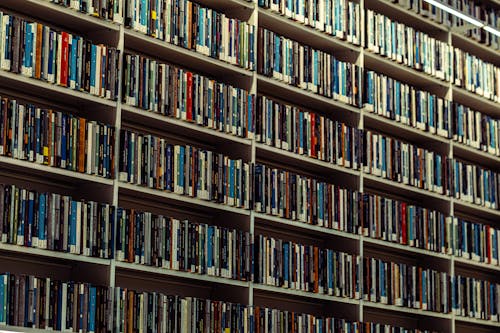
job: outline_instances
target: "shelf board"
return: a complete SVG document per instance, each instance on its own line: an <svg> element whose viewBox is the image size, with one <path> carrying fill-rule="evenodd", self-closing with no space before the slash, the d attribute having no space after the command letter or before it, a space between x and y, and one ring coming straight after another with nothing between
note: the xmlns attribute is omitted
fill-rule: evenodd
<svg viewBox="0 0 500 333"><path fill-rule="evenodd" d="M494 321L478 319L469 317L464 317L457 315L455 317L456 322L477 325L481 325L491 327L496 327L500 328L500 322L494 322Z"/></svg>
<svg viewBox="0 0 500 333"><path fill-rule="evenodd" d="M149 55L167 62L179 65L196 71L203 74L207 74L213 77L243 88L249 89L251 85L253 76L253 72L225 62L206 56L195 51L183 48L129 29L124 29L124 37L125 49L128 49L140 52L144 52Z"/></svg>
<svg viewBox="0 0 500 333"><path fill-rule="evenodd" d="M63 28L69 31L77 33L107 44L116 47L118 43L120 27L111 21L98 18L45 0L2 0L1 6L14 11L20 12L28 16L47 22L56 22L57 27Z"/></svg>
<svg viewBox="0 0 500 333"><path fill-rule="evenodd" d="M498 210L492 209L477 205L457 199L453 199L454 211L464 214L471 217L476 217L495 222L497 223L500 219L500 211Z"/></svg>
<svg viewBox="0 0 500 333"><path fill-rule="evenodd" d="M360 238L360 236L356 234L352 234L347 232L328 228L283 218L262 213L254 213L255 220L260 220L259 223L260 225L264 225L268 224L272 226L278 226L292 230L298 233L309 233L324 237L325 236L332 236L346 239L349 241L358 241Z"/></svg>
<svg viewBox="0 0 500 333"><path fill-rule="evenodd" d="M92 109L112 113L114 113L117 103L114 101L92 95L84 92L78 91L53 84L44 81L26 77L22 75L0 70L0 87L26 94L28 91L30 95L38 97L48 101L53 100L55 103L76 106L81 109Z"/></svg>
<svg viewBox="0 0 500 333"><path fill-rule="evenodd" d="M444 138L444 137L403 124L371 112L364 110L362 111L364 128L372 130L376 132L381 132L394 137L395 136L404 140L416 143L420 145L424 145L443 154L448 154L449 143L449 139Z"/></svg>
<svg viewBox="0 0 500 333"><path fill-rule="evenodd" d="M154 201L167 203L170 206L181 206L187 209L207 211L214 210L245 216L250 216L250 211L243 209L200 199L177 194L176 193L153 189L145 187L122 182L118 182L119 186L119 190L122 194L126 194L136 198L141 198L141 200Z"/></svg>
<svg viewBox="0 0 500 333"><path fill-rule="evenodd" d="M496 117L500 117L500 103L492 101L472 92L467 91L463 88L453 85L452 89L453 101L464 105L469 107L473 109L490 115Z"/></svg>
<svg viewBox="0 0 500 333"><path fill-rule="evenodd" d="M251 140L222 132L189 122L150 111L145 110L124 104L122 104L122 123L133 122L151 128L155 128L169 134L172 133L178 136L188 137L204 143L215 144L222 144L241 145L250 148L251 146Z"/></svg>
<svg viewBox="0 0 500 333"><path fill-rule="evenodd" d="M468 160L477 164L482 165L494 170L498 170L500 167L500 157L491 154L475 148L457 142L453 142L453 155L458 158Z"/></svg>
<svg viewBox="0 0 500 333"><path fill-rule="evenodd" d="M420 205L424 201L428 201L427 203L429 207L440 210L448 211L449 205L451 201L449 197L444 195L435 193L427 190L389 180L384 178L364 173L363 175L364 187L372 190L375 189L381 191L386 194L390 193L398 197L420 201Z"/></svg>
<svg viewBox="0 0 500 333"><path fill-rule="evenodd" d="M425 317L439 318L444 319L451 319L453 315L449 314L441 313L430 311L424 310L405 307L386 304L379 303L368 301L363 300L363 307L375 309L405 313L411 315L417 315Z"/></svg>
<svg viewBox="0 0 500 333"><path fill-rule="evenodd" d="M48 166L4 156L0 156L0 166L4 171L7 170L22 174L28 179L31 177L49 179L54 179L55 181L77 185L88 183L111 187L113 184L113 180L93 175L86 174L55 167Z"/></svg>
<svg viewBox="0 0 500 333"><path fill-rule="evenodd" d="M255 3L244 0L197 0L196 2L206 7L214 9L219 12L223 12L228 16L233 18L237 18L241 20L247 21L253 12L255 7Z"/></svg>
<svg viewBox="0 0 500 333"><path fill-rule="evenodd" d="M375 239L370 237L362 236L363 242L381 249L390 248L405 253L409 256L413 255L417 255L425 257L430 257L447 260L451 258L449 255L431 251L415 247L412 247L393 242L383 240Z"/></svg>
<svg viewBox="0 0 500 333"><path fill-rule="evenodd" d="M387 0L370 0L365 3L365 8L373 10L378 13L382 14L389 17L393 20L403 23L406 25L413 27L417 30L430 34L428 35L435 36L440 33L444 35L448 31L447 27L423 16L411 10L406 9L402 6L396 3L391 2Z"/></svg>
<svg viewBox="0 0 500 333"><path fill-rule="evenodd" d="M286 98L290 102L309 109L311 108L322 111L322 113L330 115L338 119L351 124L356 123L360 115L360 109L354 106L332 99L298 88L260 74L257 75L258 91L266 95L268 95L282 99Z"/></svg>
<svg viewBox="0 0 500 333"><path fill-rule="evenodd" d="M50 329L46 330L46 329L31 328L18 326L4 325L0 325L0 333L8 333L12 332L27 333L45 333L49 332L56 333L61 333L61 331Z"/></svg>
<svg viewBox="0 0 500 333"><path fill-rule="evenodd" d="M147 275L157 276L161 279L169 278L177 278L177 279L197 281L203 283L208 283L229 285L239 287L247 288L250 284L249 282L234 280L226 278L199 274L180 271L157 267L131 263L116 261L115 265L117 273L124 273L126 274L130 272L134 273L138 273L142 276Z"/></svg>
<svg viewBox="0 0 500 333"><path fill-rule="evenodd" d="M304 155L297 154L261 143L255 143L257 160L271 161L290 166L291 169L298 169L307 173L321 176L327 179L332 178L339 179L344 184L355 188L360 175L359 171L327 162Z"/></svg>
<svg viewBox="0 0 500 333"><path fill-rule="evenodd" d="M498 67L500 64L500 59L499 54L500 50L496 50L469 37L458 33L452 32L451 34L453 46L468 52L488 62L492 63Z"/></svg>
<svg viewBox="0 0 500 333"><path fill-rule="evenodd" d="M333 296L329 295L310 292L300 291L302 290L289 289L261 284L253 283L253 289L262 293L271 293L283 295L283 296L297 298L295 297L312 299L320 301L325 301L345 304L358 305L360 300L355 299L340 297Z"/></svg>
<svg viewBox="0 0 500 333"><path fill-rule="evenodd" d="M430 92L435 94L439 97L444 97L448 91L449 83L407 66L380 55L371 52L365 49L364 56L364 62L365 68L384 74L399 81L407 83L413 86Z"/></svg>
<svg viewBox="0 0 500 333"><path fill-rule="evenodd" d="M355 63L361 51L360 47L316 29L302 24L290 18L286 17L267 9L259 7L258 14L259 26L269 29L278 34L297 41L305 41L309 46L330 53L343 60Z"/></svg>
<svg viewBox="0 0 500 333"><path fill-rule="evenodd" d="M95 265L106 266L110 266L110 260L69 253L65 252L61 252L15 245L10 244L0 243L0 254L2 253L11 255L15 255L15 259L24 258L28 258L31 260L38 262L43 261L48 262L46 261L54 262L67 261L92 264Z"/></svg>
<svg viewBox="0 0 500 333"><path fill-rule="evenodd" d="M454 260L458 265L463 266L470 266L471 269L479 269L489 271L500 272L500 266L496 266L489 264L481 262L474 261L472 260L454 256Z"/></svg>

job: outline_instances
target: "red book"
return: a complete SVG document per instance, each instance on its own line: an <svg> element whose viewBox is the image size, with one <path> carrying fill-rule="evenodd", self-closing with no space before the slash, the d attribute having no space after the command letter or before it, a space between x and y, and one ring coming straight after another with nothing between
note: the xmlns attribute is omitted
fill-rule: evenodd
<svg viewBox="0 0 500 333"><path fill-rule="evenodd" d="M67 86L68 78L68 68L69 46L69 34L66 32L62 32L61 35L62 44L61 45L61 60L60 58L61 63L60 76L60 84L63 86Z"/></svg>
<svg viewBox="0 0 500 333"><path fill-rule="evenodd" d="M402 202L404 203L401 203L402 224L401 226L402 230L402 242L403 244L407 244L407 235L406 210L406 203Z"/></svg>
<svg viewBox="0 0 500 333"><path fill-rule="evenodd" d="M187 72L187 94L186 99L187 97L186 104L186 118L189 122L193 120L192 101L193 94L192 89L193 91L193 83L192 72Z"/></svg>

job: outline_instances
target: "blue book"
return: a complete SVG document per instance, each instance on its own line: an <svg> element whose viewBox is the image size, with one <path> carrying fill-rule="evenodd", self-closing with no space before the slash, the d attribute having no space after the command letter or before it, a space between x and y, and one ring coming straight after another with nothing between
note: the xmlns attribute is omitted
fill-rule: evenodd
<svg viewBox="0 0 500 333"><path fill-rule="evenodd" d="M333 273L332 268L333 270L332 264L333 266L333 261L332 250L328 249L327 250L327 264L326 262L327 270L327 278L328 288L329 290L333 290L333 283L332 276L333 278Z"/></svg>
<svg viewBox="0 0 500 333"><path fill-rule="evenodd" d="M498 260L498 250L497 246L498 242L498 237L497 232L498 231L494 230L492 238L492 258Z"/></svg>
<svg viewBox="0 0 500 333"><path fill-rule="evenodd" d="M247 104L248 102L248 119L247 124L248 132L252 132L253 133L255 132L253 120L254 118L253 99L252 95L249 94Z"/></svg>
<svg viewBox="0 0 500 333"><path fill-rule="evenodd" d="M178 182L178 186L184 188L184 181L185 177L184 172L185 150L185 148L184 146L180 146L179 162L179 169Z"/></svg>
<svg viewBox="0 0 500 333"><path fill-rule="evenodd" d="M88 322L88 326L89 333L91 333L95 332L95 327L96 307L96 287L89 286L89 293Z"/></svg>
<svg viewBox="0 0 500 333"><path fill-rule="evenodd" d="M46 194L44 193L40 193L39 198L39 212L38 233L38 237L39 241L43 241L47 238L45 237L46 209Z"/></svg>
<svg viewBox="0 0 500 333"><path fill-rule="evenodd" d="M97 73L96 72L97 50L97 46L93 44L91 44L91 61L90 80L90 86L95 88L96 86L96 80L99 78L96 78Z"/></svg>
<svg viewBox="0 0 500 333"><path fill-rule="evenodd" d="M77 66L78 46L78 42L80 38L81 37L75 36L73 34L72 41L72 42L70 50L70 70L69 75L70 73L70 83L73 82L76 87L77 75Z"/></svg>
<svg viewBox="0 0 500 333"><path fill-rule="evenodd" d="M229 184L229 197L235 199L235 182L234 184L235 176L235 162L234 160L230 160L229 162L230 166L230 172L229 177L230 175Z"/></svg>
<svg viewBox="0 0 500 333"><path fill-rule="evenodd" d="M427 303L427 279L426 277L427 273L424 269L422 272L421 280L422 286L422 301L421 299L422 305Z"/></svg>
<svg viewBox="0 0 500 333"><path fill-rule="evenodd" d="M380 263L379 268L380 274L380 278L381 280L379 286L380 284L380 292L381 297L387 297L386 288L385 266L385 265L381 260Z"/></svg>
<svg viewBox="0 0 500 333"><path fill-rule="evenodd" d="M77 213L78 215L77 208L77 202L72 200L70 205L71 205L70 221L69 230L69 236L68 234L69 240L68 245L71 246L76 246L77 223Z"/></svg>
<svg viewBox="0 0 500 333"><path fill-rule="evenodd" d="M166 151L167 164L166 167L166 190L169 191L173 191L172 184L172 180L173 166L172 161L173 147L171 144L167 144Z"/></svg>
<svg viewBox="0 0 500 333"><path fill-rule="evenodd" d="M5 313L6 305L6 293L7 295L6 288L7 276L6 274L2 274L1 276L0 274L0 324L6 324L6 311Z"/></svg>
<svg viewBox="0 0 500 333"><path fill-rule="evenodd" d="M28 68L32 67L33 43L33 41L32 24L28 23L24 23L25 27L25 49L23 63L24 67Z"/></svg>
<svg viewBox="0 0 500 333"><path fill-rule="evenodd" d="M212 226L208 226L207 229L207 268L211 268L213 265L213 243L214 231L214 227Z"/></svg>

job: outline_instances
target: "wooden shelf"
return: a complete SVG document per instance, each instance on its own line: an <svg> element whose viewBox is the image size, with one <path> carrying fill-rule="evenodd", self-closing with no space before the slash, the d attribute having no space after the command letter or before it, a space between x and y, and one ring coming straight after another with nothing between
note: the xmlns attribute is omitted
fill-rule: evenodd
<svg viewBox="0 0 500 333"><path fill-rule="evenodd" d="M453 142L453 155L458 158L468 160L475 163L489 168L493 170L500 170L500 157L478 149L457 142Z"/></svg>
<svg viewBox="0 0 500 333"><path fill-rule="evenodd" d="M434 37L442 37L447 33L448 29L445 25L440 24L417 13L411 10L407 10L401 5L391 2L388 0L370 0L365 2L365 7L383 15L387 16L391 19L412 27L420 31L425 32Z"/></svg>
<svg viewBox="0 0 500 333"><path fill-rule="evenodd" d="M360 109L354 106L332 99L298 88L268 77L258 74L257 77L258 92L275 97L282 99L286 98L288 101L303 107L312 108L319 110L323 113L331 115L337 119L350 123L356 123L360 116Z"/></svg>
<svg viewBox="0 0 500 333"><path fill-rule="evenodd" d="M0 254L6 254L14 256L18 259L21 258L28 258L31 260L40 262L75 262L84 263L102 266L109 266L111 260L84 256L82 255L48 250L15 245L10 244L0 243Z"/></svg>
<svg viewBox="0 0 500 333"><path fill-rule="evenodd" d="M292 220L287 219L275 216L262 213L253 213L256 221L255 223L258 224L264 228L269 226L269 229L273 229L275 225L276 226L289 229L296 233L306 233L316 235L319 237L335 237L339 239L343 238L347 241L350 242L354 241L355 242L359 241L360 236L356 234L348 233L348 232L310 224L298 221Z"/></svg>
<svg viewBox="0 0 500 333"><path fill-rule="evenodd" d="M459 266L468 267L473 270L478 269L482 270L495 272L495 274L499 274L496 272L500 272L500 266L497 266L485 263L475 261L455 256L455 258L454 256L455 266Z"/></svg>
<svg viewBox="0 0 500 333"><path fill-rule="evenodd" d="M271 293L283 295L284 297L299 298L307 298L316 300L321 301L325 301L343 304L350 304L355 305L359 304L359 300L355 299L339 297L323 294L301 291L302 290L289 289L273 286L266 285L262 284L254 283L253 285L253 289L261 293Z"/></svg>
<svg viewBox="0 0 500 333"><path fill-rule="evenodd" d="M468 216L479 218L491 221L495 221L496 224L500 219L500 211L473 204L468 202L463 201L459 199L454 199L453 202L455 213L459 213L464 214Z"/></svg>
<svg viewBox="0 0 500 333"><path fill-rule="evenodd" d="M141 109L124 104L122 104L122 123L130 123L139 124L148 128L153 128L166 134L173 134L180 137L187 137L204 144L216 145L225 144L242 146L241 149L250 149L251 145L251 140L222 132L189 122L174 118L158 113Z"/></svg>
<svg viewBox="0 0 500 333"><path fill-rule="evenodd" d="M364 60L365 68L384 74L399 81L409 84L413 86L433 93L442 98L447 94L449 87L449 83L414 69L403 64L400 64L390 59L366 50L364 53Z"/></svg>
<svg viewBox="0 0 500 333"><path fill-rule="evenodd" d="M472 92L466 90L457 86L453 85L452 87L453 101L454 101L469 107L476 111L478 111L492 116L497 118L500 117L500 103L495 102L485 98Z"/></svg>
<svg viewBox="0 0 500 333"><path fill-rule="evenodd" d="M178 278L184 280L198 281L200 283L222 284L245 288L249 288L249 282L234 280L226 278L199 274L157 267L131 263L121 262L118 261L114 264L119 274L129 274L147 276L158 279L163 280L170 278Z"/></svg>
<svg viewBox="0 0 500 333"><path fill-rule="evenodd" d="M477 41L462 34L451 32L452 41L452 45L458 48L468 52L480 58L497 66L500 66L500 57L498 56L500 49L496 50L484 44L477 42Z"/></svg>
<svg viewBox="0 0 500 333"><path fill-rule="evenodd" d="M68 88L48 83L44 81L26 77L22 75L0 70L0 87L8 89L12 91L18 91L24 94L28 92L30 96L33 96L47 100L53 100L57 103L66 105L77 106L82 109L86 108L98 111L108 112L113 115L115 111L117 104L116 102L103 98L95 96L85 92L78 91Z"/></svg>
<svg viewBox="0 0 500 333"><path fill-rule="evenodd" d="M363 305L365 308L382 309L386 311L391 311L403 313L411 315L415 315L433 318L438 318L451 320L452 316L453 315L449 314L441 313L411 308L405 307L386 304L372 302L363 300Z"/></svg>
<svg viewBox="0 0 500 333"><path fill-rule="evenodd" d="M298 168L298 172L302 171L309 174L320 175L326 179L333 179L337 180L336 185L340 180L341 185L357 188L357 183L360 175L359 171L349 168L340 166L324 161L313 158L306 155L301 155L281 149L273 147L260 143L255 143L257 160L266 162L267 161L283 164L294 171Z"/></svg>
<svg viewBox="0 0 500 333"><path fill-rule="evenodd" d="M358 46L316 29L299 23L291 19L274 12L268 9L262 8L258 8L258 14L259 26L266 28L278 34L297 41L306 41L307 45L320 50L333 54L336 58L353 63L357 61L361 51L360 45Z"/></svg>
<svg viewBox="0 0 500 333"><path fill-rule="evenodd" d="M403 255L409 256L413 256L430 257L435 259L446 260L450 260L451 256L439 252L435 252L428 250L401 244L373 238L364 236L361 238L363 239L364 247L370 246L382 250L387 249L391 249L396 251Z"/></svg>
<svg viewBox="0 0 500 333"><path fill-rule="evenodd" d="M181 206L188 209L203 211L215 210L239 215L246 216L250 216L250 211L243 209L216 203L186 196L181 195L171 192L153 189L141 186L129 184L123 182L119 182L119 193L133 197L140 198L143 200L161 202L171 206ZM138 200L139 205L142 201Z"/></svg>
<svg viewBox="0 0 500 333"><path fill-rule="evenodd" d="M33 328L22 327L18 326L4 325L0 325L0 333L18 332L21 333L45 333L50 332L57 333L61 333L61 331L54 330L50 329L49 330Z"/></svg>
<svg viewBox="0 0 500 333"><path fill-rule="evenodd" d="M485 320L468 317L464 317L456 315L455 320L459 323L464 323L478 325L500 328L500 322L496 322L488 320Z"/></svg>
<svg viewBox="0 0 500 333"><path fill-rule="evenodd" d="M380 177L364 173L363 176L364 188L380 190L387 194L390 193L394 196L400 197L408 201L419 200L420 204L427 203L427 206L443 211L448 211L451 199L444 195L442 195L426 190L393 181Z"/></svg>
<svg viewBox="0 0 500 333"><path fill-rule="evenodd" d="M387 118L374 113L363 110L362 113L363 117L364 129L369 129L375 132L383 133L395 137L399 138L405 141L415 143L420 146L432 149L447 156L450 144L450 140L441 136L406 125Z"/></svg>
<svg viewBox="0 0 500 333"><path fill-rule="evenodd" d="M2 0L0 6L36 19L46 22L57 27L65 29L70 32L74 32L92 39L92 40L116 47L118 43L120 35L120 26L111 21L102 19L88 15L54 3L49 2L49 0Z"/></svg>
<svg viewBox="0 0 500 333"><path fill-rule="evenodd" d="M252 82L253 72L225 62L203 55L192 50L183 48L129 29L125 29L124 36L125 49L137 51L170 63L172 63L218 79L223 81L245 89L249 89Z"/></svg>

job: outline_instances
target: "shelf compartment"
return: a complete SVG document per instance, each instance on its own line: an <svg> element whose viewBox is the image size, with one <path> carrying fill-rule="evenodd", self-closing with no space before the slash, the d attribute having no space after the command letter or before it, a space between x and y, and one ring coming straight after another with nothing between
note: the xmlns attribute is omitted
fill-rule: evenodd
<svg viewBox="0 0 500 333"><path fill-rule="evenodd" d="M467 324L467 326L481 326L489 328L494 328L496 333L500 326L500 322L496 322L492 321L473 318L468 317L464 317L456 315L454 320L458 323L455 325ZM476 332L476 329L479 327L475 327L473 332ZM472 327L468 328L472 330ZM462 332L459 329L458 332ZM467 332L471 332L470 330Z"/></svg>
<svg viewBox="0 0 500 333"><path fill-rule="evenodd" d="M252 84L253 72L225 62L206 56L195 51L183 48L129 29L124 29L124 37L125 49L148 54L148 55L166 62L171 63L194 70L202 74L206 74L217 79L245 89L249 90Z"/></svg>
<svg viewBox="0 0 500 333"><path fill-rule="evenodd" d="M258 91L269 96L287 100L287 101L308 109L314 109L319 110L326 115L330 115L336 119L343 121L347 123L354 124L358 122L360 115L360 109L357 107L304 90L265 76L261 74L257 75Z"/></svg>
<svg viewBox="0 0 500 333"><path fill-rule="evenodd" d="M57 104L62 104L70 106L75 106L79 109L90 109L97 110L109 113L109 116L102 118L107 118L114 123L114 118L117 102L86 93L74 90L53 84L48 83L44 81L26 77L22 75L0 70L0 87L7 89L11 92L19 92L26 95L27 91L32 96L45 100L45 104L49 104L52 100Z"/></svg>
<svg viewBox="0 0 500 333"><path fill-rule="evenodd" d="M448 319L448 320L452 318L452 315L450 314L441 313L430 311L405 307L379 303L372 302L363 300L363 307L367 309L380 309L385 311L389 311L403 313L408 314L414 316L418 316L435 318Z"/></svg>
<svg viewBox="0 0 500 333"><path fill-rule="evenodd" d="M261 143L256 143L256 152L257 160L266 162L283 164L287 170L298 171L296 172L301 173L318 176L334 183L352 188L357 188L360 172L356 170L336 165L328 162L302 155L297 154L281 149L269 146Z"/></svg>
<svg viewBox="0 0 500 333"><path fill-rule="evenodd" d="M385 15L406 25L413 27L417 30L427 33L432 36L440 36L443 40L447 33L448 29L446 26L433 21L411 10L404 9L404 7L386 0L370 0L365 3L365 9L371 9L378 13Z"/></svg>
<svg viewBox="0 0 500 333"><path fill-rule="evenodd" d="M466 219L473 220L478 218L489 222L498 227L499 226L498 222L500 219L500 211L493 209L488 208L470 203L457 199L453 199L454 211L454 215L463 215Z"/></svg>
<svg viewBox="0 0 500 333"><path fill-rule="evenodd" d="M91 197L94 200L102 202L112 202L112 194L113 180L84 173L80 173L63 169L16 159L4 156L0 156L0 181L6 184L18 184L23 187L29 188L36 184L53 187L50 192L65 194L71 194L76 197L82 196L87 198ZM49 189L45 188L42 190L46 191Z"/></svg>
<svg viewBox="0 0 500 333"><path fill-rule="evenodd" d="M410 257L412 256L424 258L431 258L434 260L443 261L447 261L451 260L451 256L441 253L423 249L386 241L363 236L363 243L365 248L370 247L375 249L382 250L387 249L404 255Z"/></svg>
<svg viewBox="0 0 500 333"><path fill-rule="evenodd" d="M214 300L224 300L237 303L248 304L250 282L240 281L224 278L172 270L144 265L121 262L115 262L116 286L141 291L151 291L161 292L168 295L191 296Z"/></svg>
<svg viewBox="0 0 500 333"><path fill-rule="evenodd" d="M141 201L154 202L158 202L166 205L170 208L182 207L186 210L190 210L190 212L209 212L214 210L221 212L230 213L241 216L250 216L250 211L240 208L225 205L186 196L180 195L175 193L129 184L123 182L119 182L119 188L120 196L124 195L133 198L141 198L137 201L139 205Z"/></svg>
<svg viewBox="0 0 500 333"><path fill-rule="evenodd" d="M452 89L453 101L462 104L471 108L477 111L485 113L497 118L500 117L500 103L492 101L474 93L466 90L463 88L453 85Z"/></svg>
<svg viewBox="0 0 500 333"><path fill-rule="evenodd" d="M190 141L194 141L199 144L208 145L212 147L229 148L224 150L238 151L248 161L251 157L251 140L222 132L189 122L167 116L135 107L123 104L122 107L122 123L129 123L138 124L145 126L149 129L154 129L164 134L173 134L177 137L186 138Z"/></svg>
<svg viewBox="0 0 500 333"><path fill-rule="evenodd" d="M6 244L0 244L0 265L1 269L0 273L9 272L17 275L19 274L32 275L36 277L48 277L59 280L66 281L89 282L98 285L109 285L111 270L110 260L94 258L90 258L77 255L70 255L66 253L39 253L52 251L33 249L24 247L20 250L13 250L12 248L17 246Z"/></svg>
<svg viewBox="0 0 500 333"><path fill-rule="evenodd" d="M418 202L421 205L448 213L451 200L450 197L415 187L393 181L380 177L368 174L363 174L362 177L363 177L364 189L369 189L369 192L380 193L386 196L390 193L390 196L412 202Z"/></svg>
<svg viewBox="0 0 500 333"><path fill-rule="evenodd" d="M445 97L449 88L449 83L414 69L403 64L398 63L388 58L371 52L365 49L364 56L364 62L365 68L384 74L399 81L406 83L415 87L435 94L439 97Z"/></svg>
<svg viewBox="0 0 500 333"><path fill-rule="evenodd" d="M1 6L45 22L55 22L56 26L64 29L70 32L74 32L111 46L117 46L120 32L120 26L111 21L102 19L76 11L58 4L52 3L47 0L2 0Z"/></svg>
<svg viewBox="0 0 500 333"><path fill-rule="evenodd" d="M450 143L449 139L447 139L441 136L417 129L407 125L399 123L395 121L365 110L363 110L363 120L364 128L372 130L376 132L380 132L393 137L397 137L403 140L415 143L420 146L424 146L434 150L444 155L448 155Z"/></svg>
<svg viewBox="0 0 500 333"><path fill-rule="evenodd" d="M287 219L260 213L254 213L255 234L261 234L270 235L275 238L289 240L302 244L313 244L321 248L329 248L351 254L359 254L359 242L360 236L337 230Z"/></svg>
<svg viewBox="0 0 500 333"><path fill-rule="evenodd" d="M37 262L41 261L48 262L71 262L86 263L94 265L106 266L110 266L110 260L101 258L91 257L65 252L61 252L29 247L21 246L10 244L0 243L0 253L14 256L17 258L24 258L30 261Z"/></svg>
<svg viewBox="0 0 500 333"><path fill-rule="evenodd" d="M418 328L422 330L436 330L442 332L452 332L452 315L445 315L443 318L439 316L435 317L432 312L387 305L365 301L362 301L364 316L364 320L370 322L394 325L394 326L408 328Z"/></svg>
<svg viewBox="0 0 500 333"><path fill-rule="evenodd" d="M492 274L498 274L499 271L500 273L500 266L496 266L494 265L463 258L454 256L455 267L459 267L468 268L468 269L485 271L488 272L492 272Z"/></svg>
<svg viewBox="0 0 500 333"><path fill-rule="evenodd" d="M300 313L313 313L317 315L330 316L337 318L346 318L352 320L359 320L359 300L309 292L259 284L253 283L254 305L269 307L283 310L299 312ZM311 312L311 308L315 310Z"/></svg>
<svg viewBox="0 0 500 333"><path fill-rule="evenodd" d="M224 12L227 16L237 18L241 20L248 21L255 8L255 3L244 0L197 0L197 2L203 6L214 9L219 12Z"/></svg>
<svg viewBox="0 0 500 333"><path fill-rule="evenodd" d="M466 145L458 142L453 142L453 155L458 158L467 160L480 165L484 166L493 170L497 170L500 169L500 157L490 154L486 152Z"/></svg>
<svg viewBox="0 0 500 333"><path fill-rule="evenodd" d="M259 7L258 12L259 27L263 27L276 33L298 41L306 41L307 45L312 47L332 54L337 58L344 61L355 63L360 55L361 50L360 46L355 45L316 29L305 25L267 9Z"/></svg>
<svg viewBox="0 0 500 333"><path fill-rule="evenodd" d="M500 50L496 50L484 44L480 43L473 39L464 35L458 33L452 32L451 34L453 46L469 52L474 55L486 61L494 64L499 67L500 63L500 59L498 55Z"/></svg>

